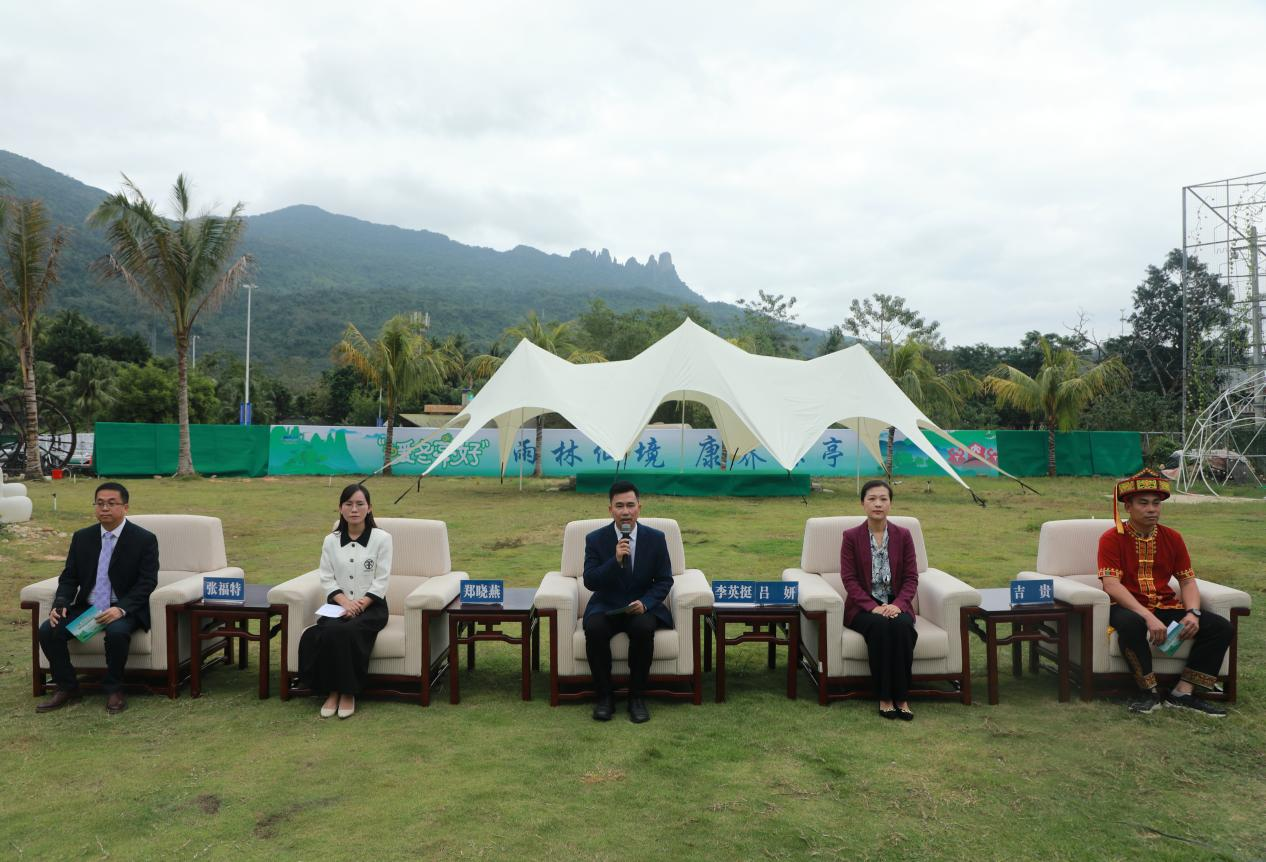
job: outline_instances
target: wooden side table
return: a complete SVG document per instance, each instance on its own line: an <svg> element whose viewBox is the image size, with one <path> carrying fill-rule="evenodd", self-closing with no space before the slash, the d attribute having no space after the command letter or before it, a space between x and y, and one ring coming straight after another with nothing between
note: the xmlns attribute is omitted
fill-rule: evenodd
<svg viewBox="0 0 1266 862"><path fill-rule="evenodd" d="M740 607L716 605L710 614L703 616L704 632L703 658L706 670L711 662L712 647L711 642L713 631L716 637L715 701L720 704L726 700L726 674L725 655L726 647L747 643L766 643L768 668L775 669L777 647L786 645L788 649L786 692L788 699L797 698L797 677L799 662L800 612L797 606L762 606ZM734 637L726 637L726 627L729 623L745 625L747 629ZM786 626L787 637L779 635L779 626Z"/></svg>
<svg viewBox="0 0 1266 862"><path fill-rule="evenodd" d="M186 609L190 615L190 696L195 699L201 695L202 642L219 638L240 640L238 660L238 668L246 668L248 642L258 642L260 646L259 665L259 699L268 699L270 669L269 644L272 637L280 631L283 669L288 646L286 625L288 610L285 604L269 604L267 597L270 586L246 584L245 589L245 601L239 605L196 600L187 604ZM250 621L258 621L259 633L252 633L249 629ZM212 620L224 625L204 628L203 623ZM271 621L272 616L280 616L280 621L274 626Z"/></svg>
<svg viewBox="0 0 1266 862"><path fill-rule="evenodd" d="M467 646L467 669L475 669L475 646L478 641L496 641L521 646L521 696L524 701L531 701L531 672L539 669L539 620L534 603L536 588L507 588L502 604L463 604L459 597L448 605L450 704L460 703L459 680L459 646ZM501 623L520 623L520 635L516 637L500 629Z"/></svg>
<svg viewBox="0 0 1266 862"><path fill-rule="evenodd" d="M1011 605L1009 588L980 589L980 606L962 608L965 625L963 642L967 645L966 633L969 627L986 645L989 704L995 705L999 702L998 683L998 647L1011 645L1013 675L1019 677L1023 674L1022 643L1043 643L1055 646L1059 681L1059 702L1068 702L1070 694L1069 655L1068 634L1072 618L1080 612L1078 608L1058 600L1048 605ZM999 638L998 624L1010 624L1010 635ZM1030 669L1036 672L1036 655L1034 651ZM970 658L964 650L964 663Z"/></svg>

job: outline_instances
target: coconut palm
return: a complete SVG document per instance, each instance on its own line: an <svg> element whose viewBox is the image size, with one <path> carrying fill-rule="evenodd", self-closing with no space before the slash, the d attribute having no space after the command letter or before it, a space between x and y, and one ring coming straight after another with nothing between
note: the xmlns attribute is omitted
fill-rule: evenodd
<svg viewBox="0 0 1266 862"><path fill-rule="evenodd" d="M925 345L914 338L910 338L892 350L885 369L904 394L926 414L936 414L938 419L956 420L965 400L979 389L980 381L968 371L962 369L940 374L924 353ZM895 436L895 428L890 426L888 430L885 472L891 479Z"/></svg>
<svg viewBox="0 0 1266 862"><path fill-rule="evenodd" d="M59 384L58 395L64 405L74 411L75 417L90 427L95 418L115 402L115 388L114 383L118 363L106 357L89 354L80 354L74 367Z"/></svg>
<svg viewBox="0 0 1266 862"><path fill-rule="evenodd" d="M394 429L396 412L402 400L411 397L424 387L442 381L454 371L455 363L451 354L428 338L422 316L416 313L411 315L396 315L384 324L377 339L371 342L353 324L349 323L340 342L332 350L336 361L350 366L366 381L380 388L386 401L386 428L384 444L383 475L391 475L390 461L394 455Z"/></svg>
<svg viewBox="0 0 1266 862"><path fill-rule="evenodd" d="M232 259L245 229L241 202L234 205L227 216L191 212L190 186L184 175L179 175L172 189L173 219L164 218L126 175L123 190L104 199L89 216L88 224L104 228L113 252L94 263L93 270L106 279L120 279L138 296L168 318L177 351L179 447L177 477L194 475L190 445L188 360L190 333L200 314L216 310L242 285L254 260L248 255Z"/></svg>
<svg viewBox="0 0 1266 862"><path fill-rule="evenodd" d="M543 323L535 311L531 310L527 314L523 322L506 329L488 354L473 357L469 365L473 378L486 380L492 376L508 355L508 346L525 340L546 351L573 363L605 362L606 358L601 352L584 349L574 337L571 322L561 322ZM542 476L543 414L535 418L535 449L533 477Z"/></svg>
<svg viewBox="0 0 1266 862"><path fill-rule="evenodd" d="M0 267L0 299L15 330L24 408L25 461L24 478L37 479L42 476L38 432L38 415L34 341L37 314L58 276L58 259L66 239L64 231L60 228L49 234L50 223L42 201L33 199L19 200L0 197L0 233L8 263L7 272Z"/></svg>
<svg viewBox="0 0 1266 862"><path fill-rule="evenodd" d="M1130 373L1118 355L1095 365L1079 356L1071 349L1056 350L1045 338L1039 338L1043 359L1039 370L1034 378L1009 365L1000 365L981 382L985 391L996 396L998 406L1010 406L1027 412L1042 423L1048 431L1048 476L1056 476L1055 430L1072 430L1089 403L1098 396L1110 393L1130 383Z"/></svg>

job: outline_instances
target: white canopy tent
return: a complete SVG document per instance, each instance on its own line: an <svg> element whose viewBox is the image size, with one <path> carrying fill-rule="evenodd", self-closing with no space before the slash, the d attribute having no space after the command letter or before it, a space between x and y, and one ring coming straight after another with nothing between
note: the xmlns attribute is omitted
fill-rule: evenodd
<svg viewBox="0 0 1266 862"><path fill-rule="evenodd" d="M615 460L625 458L657 408L665 401L694 400L709 408L722 441L734 459L761 446L788 472L834 422L856 431L862 444L875 459L882 462L879 435L894 426L946 473L968 488L923 433L929 431L970 451L922 414L860 344L808 361L752 355L687 319L681 326L631 360L575 365L522 340L486 385L446 427L464 426L425 472L429 473L483 426L497 425L501 472L503 477L519 428L542 413L558 412Z"/></svg>

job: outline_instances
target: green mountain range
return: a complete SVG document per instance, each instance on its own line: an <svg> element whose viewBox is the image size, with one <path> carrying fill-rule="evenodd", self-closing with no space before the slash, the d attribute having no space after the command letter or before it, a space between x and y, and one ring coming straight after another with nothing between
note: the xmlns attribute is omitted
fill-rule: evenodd
<svg viewBox="0 0 1266 862"><path fill-rule="evenodd" d="M708 301L680 280L669 253L619 263L608 252L579 249L564 257L521 245L507 251L463 245L439 233L375 224L304 204L250 217L241 250L256 259L252 308L252 359L291 379L311 379L330 364L329 352L349 321L371 337L386 319L401 312L427 311L436 337L459 333L484 348L532 308L547 320L570 320L599 297L616 311L693 303L722 328L742 317L734 305ZM18 155L0 150L0 173L17 196L43 198L54 222L70 229L70 238L62 259L61 282L52 294L48 309L75 308L102 325L151 338L159 353L172 351L166 325L148 308L139 305L120 283L102 283L87 271L89 264L109 250L101 232L85 226L86 216L107 193ZM246 298L243 290L214 315L206 315L197 326L199 355L223 350L239 355L244 351ZM151 200L166 201L168 188L146 189Z"/></svg>

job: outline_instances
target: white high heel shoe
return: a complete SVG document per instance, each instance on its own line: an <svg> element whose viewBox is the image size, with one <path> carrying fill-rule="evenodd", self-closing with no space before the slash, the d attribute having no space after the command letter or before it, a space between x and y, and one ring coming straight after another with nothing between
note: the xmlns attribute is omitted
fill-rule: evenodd
<svg viewBox="0 0 1266 862"><path fill-rule="evenodd" d="M352 716L355 711L355 701L353 698L352 704L348 709L344 709L340 706L337 710L338 719L346 719Z"/></svg>
<svg viewBox="0 0 1266 862"><path fill-rule="evenodd" d="M328 707L324 705L320 708L320 718L326 718L332 717L336 714L337 708L337 699L335 702L336 706Z"/></svg>

